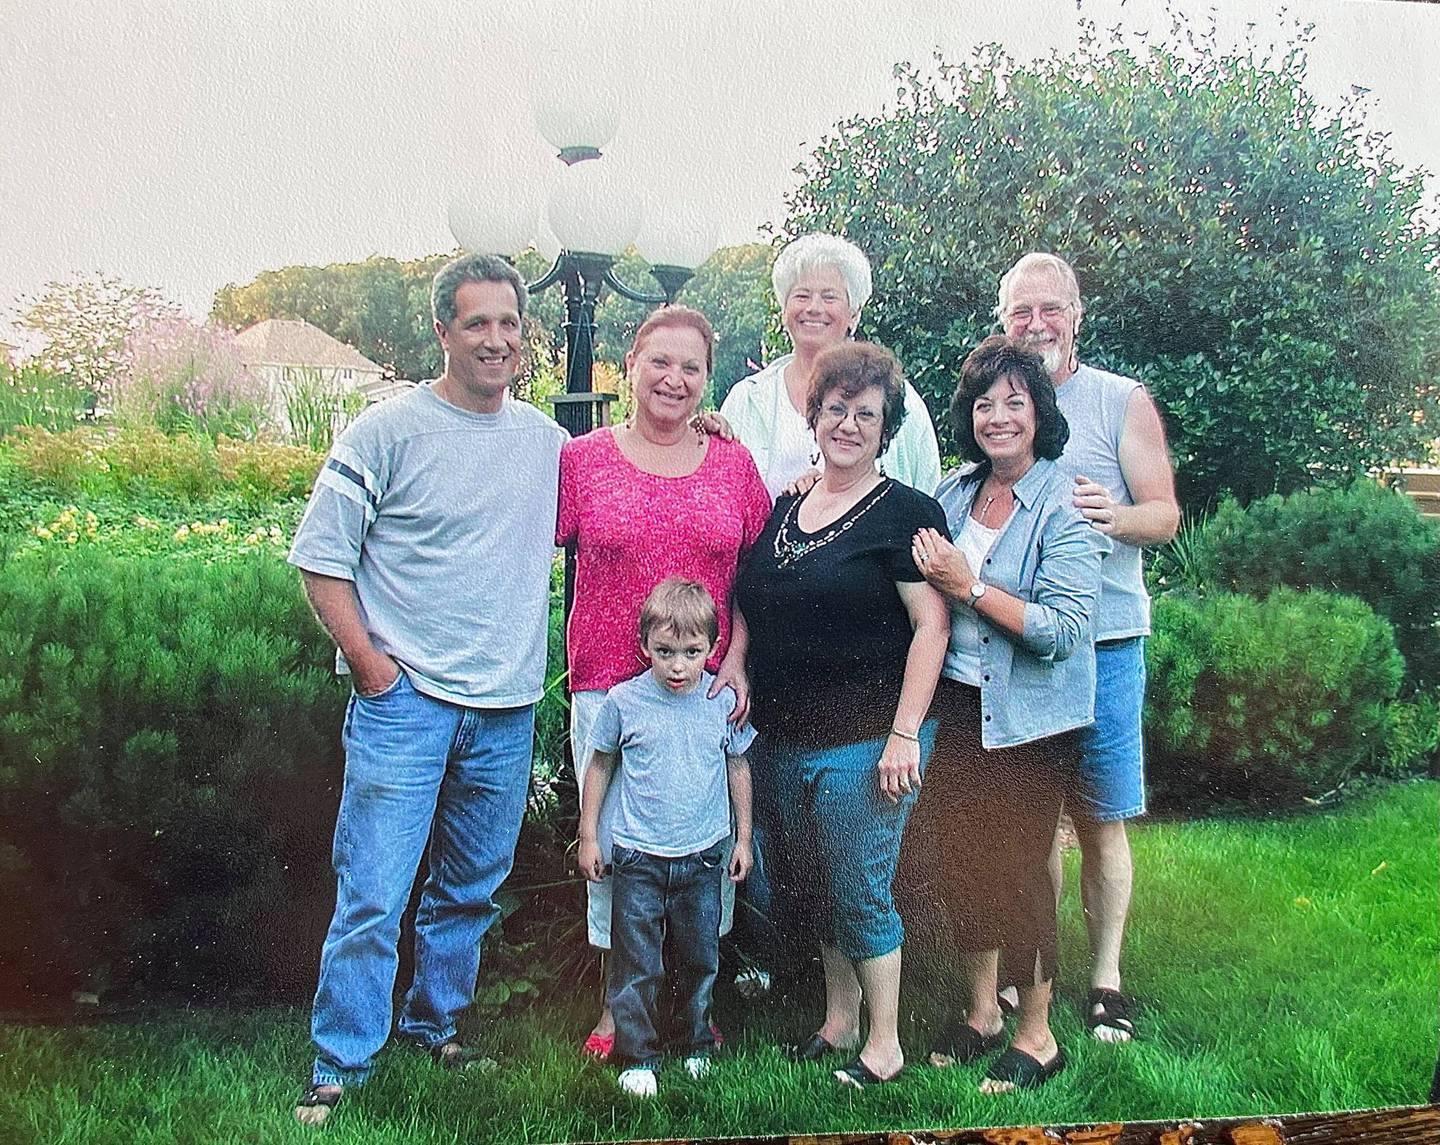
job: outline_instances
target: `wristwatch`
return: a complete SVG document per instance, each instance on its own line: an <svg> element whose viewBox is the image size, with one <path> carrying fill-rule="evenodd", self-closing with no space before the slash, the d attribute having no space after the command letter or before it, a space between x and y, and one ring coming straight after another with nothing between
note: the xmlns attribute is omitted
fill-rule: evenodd
<svg viewBox="0 0 1440 1145"><path fill-rule="evenodd" d="M971 585L968 591L968 604L973 610L984 595L987 589L986 584L976 579Z"/></svg>

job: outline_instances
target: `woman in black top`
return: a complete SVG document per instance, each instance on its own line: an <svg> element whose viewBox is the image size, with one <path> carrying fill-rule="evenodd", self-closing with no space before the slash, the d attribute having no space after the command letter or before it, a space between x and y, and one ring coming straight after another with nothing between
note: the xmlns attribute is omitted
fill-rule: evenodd
<svg viewBox="0 0 1440 1145"><path fill-rule="evenodd" d="M826 1013L822 1026L793 1056L806 1061L858 1043L861 996L869 1016L869 1036L856 1058L834 1075L843 1083L859 1086L892 1080L904 1065L896 1024L903 930L890 893L902 835L936 728L925 719L948 641L948 613L943 600L921 577L910 556L911 538L923 526L945 532L944 512L933 499L879 473L875 462L904 417L904 380L894 355L874 344L849 342L820 355L808 390L807 417L825 461L824 475L805 495L782 496L736 583L736 596L749 628L753 723L763 736L756 768L769 768L795 893L808 900L793 915L814 925L826 974Z"/></svg>

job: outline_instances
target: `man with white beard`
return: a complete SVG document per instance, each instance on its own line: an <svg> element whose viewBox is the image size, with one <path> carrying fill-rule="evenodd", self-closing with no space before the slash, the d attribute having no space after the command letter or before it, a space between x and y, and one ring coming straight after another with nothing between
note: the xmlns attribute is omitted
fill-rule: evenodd
<svg viewBox="0 0 1440 1145"><path fill-rule="evenodd" d="M1132 860L1124 821L1145 813L1141 721L1145 681L1144 638L1150 631L1149 600L1143 577L1141 548L1171 540L1180 522L1173 476L1160 415L1141 382L1079 364L1075 345L1084 311L1074 270L1062 258L1043 252L1023 256L1001 279L996 312L1006 334L1041 354L1056 386L1058 405L1070 425L1070 438L1058 462L1075 480L1074 503L1093 527L1111 537L1114 547L1102 564L1102 589L1095 622L1097 681L1095 723L1081 731L1081 766L1065 798L1079 838L1082 865L1081 888L1092 958L1091 987L1084 1017L1097 1040L1122 1043L1134 1036L1133 1001L1121 991L1120 955L1132 884ZM1058 841L1051 861L1058 897L1060 870Z"/></svg>

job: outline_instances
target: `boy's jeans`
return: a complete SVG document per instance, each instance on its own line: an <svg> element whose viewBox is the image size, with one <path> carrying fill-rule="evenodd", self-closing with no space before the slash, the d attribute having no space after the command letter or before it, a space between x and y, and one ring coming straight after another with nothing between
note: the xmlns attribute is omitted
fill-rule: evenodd
<svg viewBox="0 0 1440 1145"><path fill-rule="evenodd" d="M709 1011L719 959L720 890L725 845L723 841L700 852L674 858L655 856L614 844L612 851L613 896L609 980L609 1000L616 1026L615 1056L621 1064L658 1068L661 1048L656 1024L662 983L668 974L674 1004L678 1046L686 1053L707 1052L715 1046ZM669 963L662 962L662 948Z"/></svg>
<svg viewBox="0 0 1440 1145"><path fill-rule="evenodd" d="M338 877L336 909L323 947L311 1032L317 1051L312 1077L316 1085L360 1085L390 1033L400 923L421 857L429 840L429 871L415 922L415 975L398 1023L399 1034L431 1047L454 1037L456 1014L473 1000L483 934L500 913L492 896L511 868L527 793L533 733L533 708L468 709L415 692L403 670L393 687L374 697L351 696L344 723L345 779L333 846L333 864Z"/></svg>

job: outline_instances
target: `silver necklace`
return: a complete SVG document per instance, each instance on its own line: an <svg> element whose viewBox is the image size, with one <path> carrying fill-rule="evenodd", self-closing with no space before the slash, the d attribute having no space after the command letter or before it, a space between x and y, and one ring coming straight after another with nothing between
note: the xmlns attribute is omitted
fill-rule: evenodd
<svg viewBox="0 0 1440 1145"><path fill-rule="evenodd" d="M842 522L833 525L822 535L805 540L793 539L790 534L790 525L797 520L799 504L804 498L796 498L789 507L774 538L773 547L778 569L783 569L807 555L823 547L853 527L856 522L889 492L892 483L885 482L866 505Z"/></svg>

